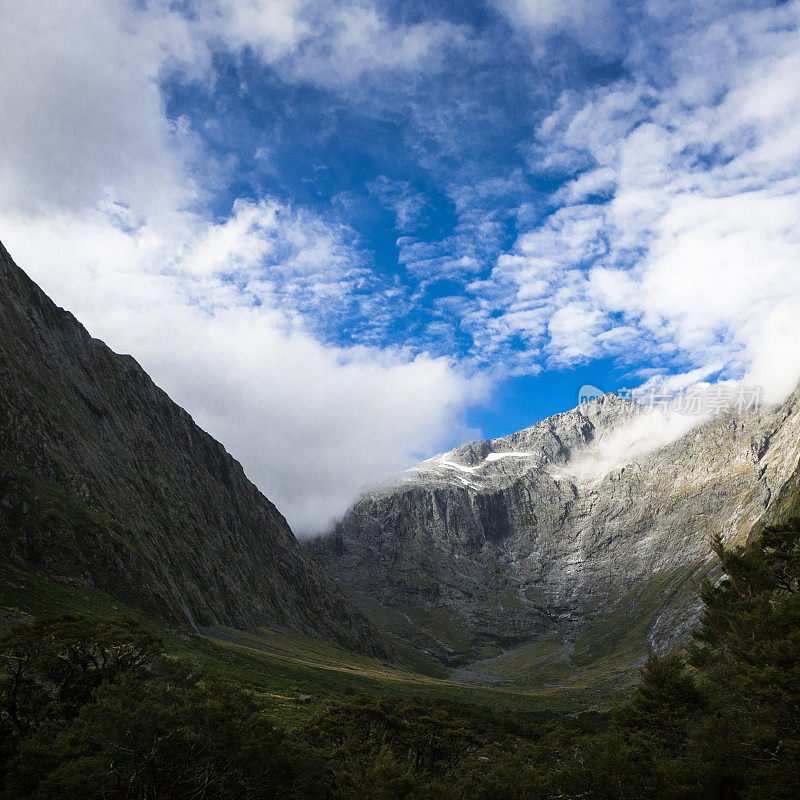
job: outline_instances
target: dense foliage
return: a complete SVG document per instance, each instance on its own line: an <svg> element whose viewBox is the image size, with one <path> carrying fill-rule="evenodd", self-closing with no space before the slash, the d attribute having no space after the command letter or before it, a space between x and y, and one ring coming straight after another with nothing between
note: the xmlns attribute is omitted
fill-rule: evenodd
<svg viewBox="0 0 800 800"><path fill-rule="evenodd" d="M704 611L694 644L685 652L649 657L632 698L598 722L597 716L550 721L495 716L466 707L457 710L415 701L387 702L363 696L330 707L299 729L287 732L273 722L255 695L240 690L224 678L164 656L161 642L130 619L97 622L69 616L17 628L0 641L0 797L129 800L239 798L441 798L445 800L590 798L689 800L720 798L772 800L800 795L800 523L768 530L752 547L725 550L719 540L713 544L725 574L720 582L703 588Z"/></svg>

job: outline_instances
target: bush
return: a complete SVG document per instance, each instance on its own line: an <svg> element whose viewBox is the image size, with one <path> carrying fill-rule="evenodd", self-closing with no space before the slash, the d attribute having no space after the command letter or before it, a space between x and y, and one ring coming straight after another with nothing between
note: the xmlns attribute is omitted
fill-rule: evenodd
<svg viewBox="0 0 800 800"><path fill-rule="evenodd" d="M320 792L319 769L297 748L288 745L284 733L268 719L255 699L219 678L196 671L191 664L168 661L161 656L161 642L132 620L93 621L67 617L15 629L0 641L0 657L5 671L0 686L0 723L3 734L4 798L114 798L137 799L312 797Z"/></svg>

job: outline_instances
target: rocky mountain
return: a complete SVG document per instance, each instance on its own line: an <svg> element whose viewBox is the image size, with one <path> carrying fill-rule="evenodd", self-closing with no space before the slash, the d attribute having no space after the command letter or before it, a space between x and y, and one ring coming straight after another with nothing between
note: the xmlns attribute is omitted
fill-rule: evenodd
<svg viewBox="0 0 800 800"><path fill-rule="evenodd" d="M97 587L170 620L198 626L219 624L247 628L263 625L318 636L354 649L373 649L372 628L308 553L299 546L284 518L245 476L240 465L157 387L132 357L116 354L89 334L71 314L55 306L12 261L0 244L0 540L4 558L56 580Z"/></svg>
<svg viewBox="0 0 800 800"><path fill-rule="evenodd" d="M472 442L419 464L393 485L364 493L331 534L312 545L333 573L349 585L363 607L406 640L452 666L503 659L532 643L548 641L548 658L588 665L594 654L625 649L640 657L642 646L669 647L684 638L697 613L697 582L712 570L709 543L714 533L728 541L744 541L755 527L775 515L777 499L797 490L800 449L800 391L780 405L742 415L717 416L680 434L662 415L614 395L605 395L505 438ZM463 669L456 675L480 676Z"/></svg>

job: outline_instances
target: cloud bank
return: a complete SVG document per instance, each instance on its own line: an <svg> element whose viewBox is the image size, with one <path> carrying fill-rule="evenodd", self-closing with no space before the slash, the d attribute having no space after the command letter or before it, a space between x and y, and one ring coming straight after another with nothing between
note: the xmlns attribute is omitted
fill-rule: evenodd
<svg viewBox="0 0 800 800"><path fill-rule="evenodd" d="M510 253L500 255L491 276L478 290L493 293L502 312L491 319L495 349L517 334L550 365L571 364L604 356L649 353L653 363L682 364L687 371L716 363L731 376L764 386L770 400L786 395L800 376L800 103L800 4L720 9L709 26L687 14L679 25L685 4L650 5L663 14L658 32L645 29L625 57L626 78L581 92L564 92L539 126L528 156L531 171L565 177L551 197L552 209L530 229L521 231ZM564 4L536 19L585 31L589 4ZM516 3L511 17L528 31L521 7L540 12L547 3Z"/></svg>

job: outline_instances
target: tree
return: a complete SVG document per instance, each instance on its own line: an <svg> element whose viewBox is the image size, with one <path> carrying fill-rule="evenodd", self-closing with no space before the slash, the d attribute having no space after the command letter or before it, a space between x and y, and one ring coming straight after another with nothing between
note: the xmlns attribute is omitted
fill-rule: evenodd
<svg viewBox="0 0 800 800"><path fill-rule="evenodd" d="M121 674L149 666L159 655L163 646L160 639L147 631L136 621L128 618L97 621L66 616L17 627L0 639L0 722L5 723L22 735L48 719L72 719L91 698L93 691L105 681L113 681Z"/></svg>
<svg viewBox="0 0 800 800"><path fill-rule="evenodd" d="M285 735L263 713L256 699L223 683L196 673L189 664L174 664L157 676L130 675L98 688L94 701L85 705L69 725L57 728L44 724L25 740L9 765L5 796L16 799L57 797L66 800L83 800L89 796L111 800L238 800L320 796L319 770L286 740Z"/></svg>
<svg viewBox="0 0 800 800"><path fill-rule="evenodd" d="M327 711L311 724L306 733L307 741L327 767L327 783L330 798L398 798L424 796L431 791L430 783L448 772L463 759L472 753L480 740L467 723L430 704L414 701L392 704L369 697L356 697Z"/></svg>
<svg viewBox="0 0 800 800"><path fill-rule="evenodd" d="M689 659L714 699L714 718L730 732L731 740L726 745L729 758L747 766L742 771L742 796L750 798L788 798L797 796L796 780L800 772L800 521L793 520L783 525L767 529L759 539L746 547L725 548L718 537L712 544L726 574L716 585L706 584L702 591L704 609Z"/></svg>
<svg viewBox="0 0 800 800"><path fill-rule="evenodd" d="M641 669L640 680L629 703L618 711L617 725L639 735L650 739L652 747L662 753L676 754L685 743L691 723L697 719L704 704L704 700L693 679L687 672L683 655L677 651L661 656L651 654Z"/></svg>

